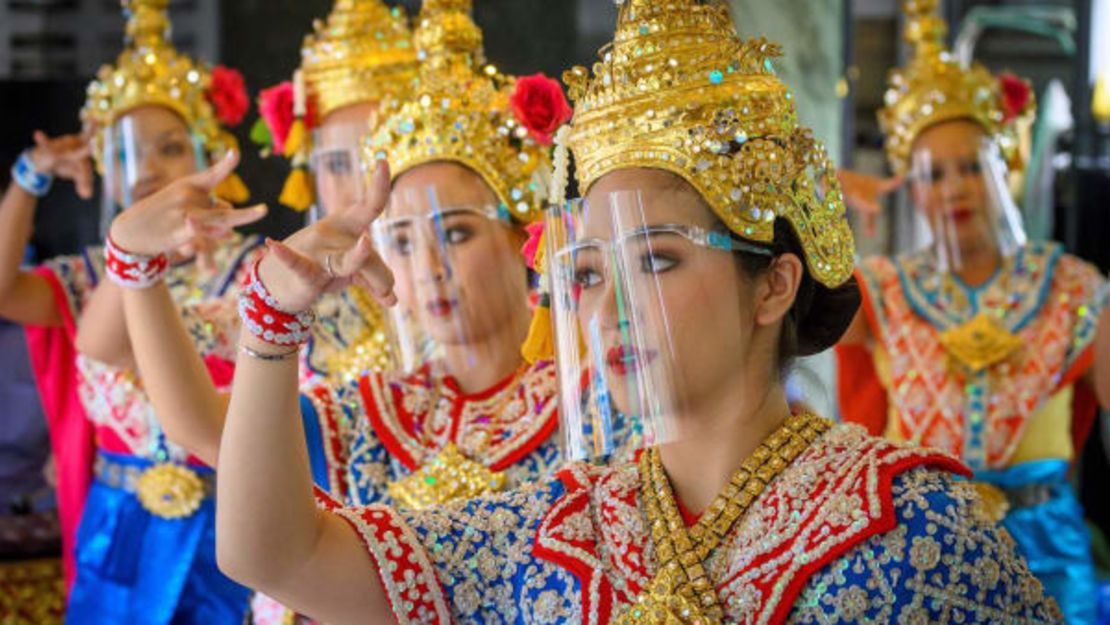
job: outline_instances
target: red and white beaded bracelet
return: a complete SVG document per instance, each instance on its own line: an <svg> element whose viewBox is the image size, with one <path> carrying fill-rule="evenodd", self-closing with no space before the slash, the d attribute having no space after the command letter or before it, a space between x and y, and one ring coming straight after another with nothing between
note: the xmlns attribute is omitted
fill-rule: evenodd
<svg viewBox="0 0 1110 625"><path fill-rule="evenodd" d="M311 310L294 313L280 309L277 302L258 277L259 260L252 268L239 298L239 313L243 323L252 335L270 344L284 346L299 345L307 342L311 335L311 327L316 318Z"/></svg>
<svg viewBox="0 0 1110 625"><path fill-rule="evenodd" d="M168 260L165 254L151 256L132 253L123 250L116 245L112 239L108 236L105 247L105 267L107 275L113 282L125 288L139 289L149 287L161 282L168 268Z"/></svg>

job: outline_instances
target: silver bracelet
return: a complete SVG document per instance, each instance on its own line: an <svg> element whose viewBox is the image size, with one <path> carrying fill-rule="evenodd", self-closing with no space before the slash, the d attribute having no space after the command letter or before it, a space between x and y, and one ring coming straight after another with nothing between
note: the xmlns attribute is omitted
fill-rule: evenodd
<svg viewBox="0 0 1110 625"><path fill-rule="evenodd" d="M268 362L275 362L287 360L296 357L300 351L299 347L286 352L275 354L264 353L254 349L246 345L240 344L239 348L242 353L252 358Z"/></svg>

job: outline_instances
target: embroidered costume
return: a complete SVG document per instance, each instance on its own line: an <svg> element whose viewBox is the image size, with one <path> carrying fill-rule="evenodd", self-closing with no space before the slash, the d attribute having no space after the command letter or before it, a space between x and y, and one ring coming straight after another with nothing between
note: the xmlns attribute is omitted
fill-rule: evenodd
<svg viewBox="0 0 1110 625"><path fill-rule="evenodd" d="M1012 544L981 511L973 488L951 476L964 470L945 456L879 441L850 426L832 426L771 482L705 560L705 569L725 620L736 623L907 622L957 622L1058 623L1059 615L1013 550ZM654 623L644 606L659 575L660 543L644 520L643 470L631 463L605 468L573 464L552 479L512 493L424 511L398 512L382 506L336 510L356 528L381 574L397 623Z"/></svg>
<svg viewBox="0 0 1110 625"><path fill-rule="evenodd" d="M965 462L1032 569L1063 609L1070 623L1094 623L1095 578L1083 513L1067 479L1068 468L1088 433L1097 409L1092 392L1082 380L1094 362L1093 344L1097 321L1106 304L1106 286L1098 271L1051 243L1019 242L1011 250L999 245L1000 267L982 285L971 287L952 271L952 254L944 247L897 257L868 259L859 269L866 322L876 343L872 346L839 346L840 397L846 420L861 422L874 434L935 447ZM945 23L937 15L934 0L907 2L907 38L916 50L910 63L894 73L881 120L888 135L887 152L896 171L909 172L913 141L925 130L944 121L971 120L980 125L1011 163L1015 163L1011 118L1022 111L1009 111L998 82L983 66L961 67L944 48Z"/></svg>
<svg viewBox="0 0 1110 625"><path fill-rule="evenodd" d="M79 516L81 524L65 547L76 563L66 618L68 624L162 624L200 618L209 623L240 623L246 610L248 591L221 574L215 562L213 478L211 471L165 440L150 402L134 372L113 367L75 352L76 323L101 279L105 278L102 249L88 249L83 256L52 260L37 270L51 285L64 322L62 329L27 329L59 464L59 493L64 533L73 531ZM183 119L189 132L184 160L198 164L221 156L236 144L222 126L238 122L248 105L240 76L227 68L209 69L178 53L168 42L167 0L132 0L125 2L127 45L114 66L104 66L91 86L82 117L93 129L96 165L108 188L105 195L126 207L133 192L129 161L141 158L135 142L142 139L125 115L142 106L161 106ZM235 292L247 267L258 259L259 237L236 237L211 251L207 269L192 260L170 268L165 280L217 387L230 385L238 323ZM241 200L247 189L233 175L215 190L222 197Z"/></svg>
<svg viewBox="0 0 1110 625"><path fill-rule="evenodd" d="M561 458L554 434L558 424L556 371L551 362L544 361L521 370L481 394L466 395L452 378L434 372L430 364L411 374L366 374L344 392L321 386L302 396L302 410L308 423L328 423L345 417L355 423L355 438L348 449L334 434L334 425L309 432L310 449L317 443L327 455L315 454L311 462L316 483L330 492L359 505L384 502L418 508L518 486L551 474L560 466Z"/></svg>
<svg viewBox="0 0 1110 625"><path fill-rule="evenodd" d="M930 254L920 254L898 259L873 258L860 266L860 283L866 295L864 310L876 343L870 354L839 347L843 383L841 397L847 421L855 414L871 417L863 422L873 433L935 447L964 460L975 472L975 479L996 486L997 515L1016 540L1031 568L1067 610L1094 588L1089 539L1080 506L1067 479L1068 468L1092 423L1097 408L1091 392L1080 378L1092 366L1094 331L1107 297L1099 272L1085 263L1064 253L1056 243L1032 244L1004 265L991 281L975 289L963 285L953 290L960 299L946 298L939 291L940 278ZM1022 343L1020 348L1000 362L974 372L955 365L942 340L945 332L973 319L986 310ZM877 389L869 402L858 392L869 387Z"/></svg>
<svg viewBox="0 0 1110 625"><path fill-rule="evenodd" d="M169 623L175 614L203 608L217 622L238 623L245 609L247 591L222 575L215 564L213 478L211 471L164 438L152 406L135 374L75 353L75 379L82 415L92 429L96 452L75 546L77 576L70 593L67 623ZM225 388L230 384L238 325L235 288L260 249L258 237L246 237L223 246L214 255L215 274L203 276L193 262L172 267L166 277L167 286L216 384ZM104 274L99 249L91 249L84 256L53 259L39 269L65 297L58 302L76 320ZM183 497L164 501L161 493L183 493Z"/></svg>

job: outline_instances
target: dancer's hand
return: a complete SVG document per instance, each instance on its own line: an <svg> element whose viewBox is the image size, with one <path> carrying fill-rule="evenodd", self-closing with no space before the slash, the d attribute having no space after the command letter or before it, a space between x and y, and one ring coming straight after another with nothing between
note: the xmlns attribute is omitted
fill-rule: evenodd
<svg viewBox="0 0 1110 625"><path fill-rule="evenodd" d="M65 135L50 139L43 131L35 131L33 135L35 145L31 150L29 156L36 170L42 173L51 175L55 178L72 181L79 196L83 199L90 199L93 194L93 171L90 155L91 150L88 133Z"/></svg>
<svg viewBox="0 0 1110 625"><path fill-rule="evenodd" d="M283 310L298 311L307 309L324 293L342 290L353 284L363 285L382 305L391 306L397 302L393 291L394 277L372 245L369 233L370 226L385 208L390 193L390 175L386 161L379 161L373 174L370 192L366 200L325 218L297 232L283 242L268 240L267 245L271 252L263 260L259 270L261 280Z"/></svg>
<svg viewBox="0 0 1110 625"><path fill-rule="evenodd" d="M849 207L863 214L865 234L869 236L874 235L877 218L883 211L883 198L898 189L904 181L904 176L898 176L883 178L842 169L837 172L844 195L845 200Z"/></svg>
<svg viewBox="0 0 1110 625"><path fill-rule="evenodd" d="M128 252L147 255L176 252L180 250L200 251L209 248L211 243L230 236L233 228L251 223L265 216L267 210L265 204L239 209L213 196L213 189L233 172L239 161L239 152L232 150L222 159L204 170L177 180L151 195L136 202L114 219L109 233L115 245Z"/></svg>

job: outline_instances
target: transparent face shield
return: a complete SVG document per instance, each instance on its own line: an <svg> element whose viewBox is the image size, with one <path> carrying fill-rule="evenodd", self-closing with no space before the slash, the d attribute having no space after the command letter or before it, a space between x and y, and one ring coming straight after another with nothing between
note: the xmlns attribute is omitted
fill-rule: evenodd
<svg viewBox="0 0 1110 625"><path fill-rule="evenodd" d="M366 197L370 164L363 159L359 141L367 130L367 124L351 122L340 123L330 122L313 131L313 150L310 160L310 168L315 187L315 202L311 209L309 218L313 222L327 215L364 201Z"/></svg>
<svg viewBox="0 0 1110 625"><path fill-rule="evenodd" d="M495 205L479 205L447 201L453 196L450 188L425 187L393 191L386 213L373 224L374 243L395 276L399 304L391 309L399 354L405 370L412 370L426 363L446 366L448 375L462 368L496 366L519 356L519 348L524 339L530 317L526 266L518 250L522 241L506 217Z"/></svg>
<svg viewBox="0 0 1110 625"><path fill-rule="evenodd" d="M939 272L959 274L977 267L990 267L1014 255L1027 241L1020 213L1008 188L1006 167L996 144L987 139L964 145L946 145L942 149L914 148L907 194L913 205L915 216L911 223L923 234L911 236L911 240L932 244Z"/></svg>
<svg viewBox="0 0 1110 625"><path fill-rule="evenodd" d="M173 113L168 110L155 107L145 107L123 116L110 128L104 130L101 159L104 169L100 224L101 235L106 235L115 216L133 203L150 195L176 180L206 168L204 152L199 140L190 134L185 124Z"/></svg>
<svg viewBox="0 0 1110 625"><path fill-rule="evenodd" d="M559 377L564 452L572 459L599 460L613 454L621 443L621 432L629 433L645 447L683 440L698 420L696 415L720 392L728 375L735 375L737 355L741 348L742 303L735 252L769 255L768 251L731 237L701 205L677 208L649 192L619 191L603 197L569 201L565 206L549 208L545 230L546 251Z"/></svg>

